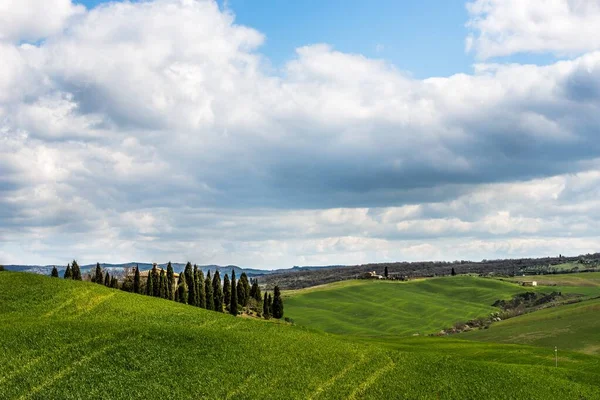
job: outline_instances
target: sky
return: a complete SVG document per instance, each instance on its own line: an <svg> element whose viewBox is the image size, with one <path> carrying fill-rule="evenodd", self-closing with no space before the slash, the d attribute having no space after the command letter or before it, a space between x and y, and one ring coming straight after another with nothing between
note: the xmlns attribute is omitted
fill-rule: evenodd
<svg viewBox="0 0 600 400"><path fill-rule="evenodd" d="M65 264L74 258L83 264L95 262L192 262L200 264L228 264L267 269L294 266L421 260L491 259L597 252L600 235L600 35L600 0L567 0L379 1L342 0L293 2L274 0L160 0L129 2L50 0L4 0L0 5L0 176L0 264Z"/></svg>

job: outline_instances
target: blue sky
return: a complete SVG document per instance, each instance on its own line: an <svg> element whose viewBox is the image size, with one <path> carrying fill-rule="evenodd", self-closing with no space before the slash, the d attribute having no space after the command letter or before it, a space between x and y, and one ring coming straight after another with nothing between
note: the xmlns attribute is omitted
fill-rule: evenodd
<svg viewBox="0 0 600 400"><path fill-rule="evenodd" d="M155 0L125 5L86 0L87 10L66 0L2 0L10 6L0 9L0 224L0 264L91 262L168 261L243 265L259 268L427 259L446 260L577 254L598 250L600 209L600 37L595 35L600 17L600 0L539 2L534 0L406 1L229 0L227 6L204 0ZM237 17L231 24L228 6Z"/></svg>

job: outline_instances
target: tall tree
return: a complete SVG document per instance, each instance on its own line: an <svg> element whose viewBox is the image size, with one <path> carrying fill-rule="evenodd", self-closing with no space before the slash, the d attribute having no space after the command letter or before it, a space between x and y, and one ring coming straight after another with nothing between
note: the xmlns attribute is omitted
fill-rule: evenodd
<svg viewBox="0 0 600 400"><path fill-rule="evenodd" d="M196 306L197 305L196 294L196 284L192 264L188 261L184 269L185 279L188 286L188 304Z"/></svg>
<svg viewBox="0 0 600 400"><path fill-rule="evenodd" d="M266 291L264 295L263 306L263 317L266 319L270 319L270 314L268 298L267 293Z"/></svg>
<svg viewBox="0 0 600 400"><path fill-rule="evenodd" d="M257 279L254 279L252 285L250 292L251 293L251 297L255 299L258 302L260 302L262 298L262 296L260 288L258 285Z"/></svg>
<svg viewBox="0 0 600 400"><path fill-rule="evenodd" d="M228 274L225 274L223 284L223 291L224 303L227 308L230 304L231 298L231 284L229 279Z"/></svg>
<svg viewBox="0 0 600 400"><path fill-rule="evenodd" d="M240 282L241 282L243 291L243 298L242 295L241 297L239 291L238 294L238 300L241 305L246 306L247 306L250 298L250 286L248 278L245 272L243 272L240 277L239 283Z"/></svg>
<svg viewBox="0 0 600 400"><path fill-rule="evenodd" d="M214 306L215 311L219 312L223 312L223 294L219 270L217 269L215 272L212 283Z"/></svg>
<svg viewBox="0 0 600 400"><path fill-rule="evenodd" d="M160 297L160 291L159 274L157 266L157 264L154 264L151 273L153 277L153 291L151 295L155 297Z"/></svg>
<svg viewBox="0 0 600 400"><path fill-rule="evenodd" d="M74 259L72 263L72 268L73 280L77 280L81 281L82 279L82 277L79 265L78 264Z"/></svg>
<svg viewBox="0 0 600 400"><path fill-rule="evenodd" d="M51 273L51 277L59 277L59 274L57 269L56 266L54 266Z"/></svg>
<svg viewBox="0 0 600 400"><path fill-rule="evenodd" d="M64 279L73 279L73 274L72 269L70 264L68 264L64 274Z"/></svg>
<svg viewBox="0 0 600 400"><path fill-rule="evenodd" d="M110 287L111 282L109 273L107 270L105 274L104 284L106 287Z"/></svg>
<svg viewBox="0 0 600 400"><path fill-rule="evenodd" d="M197 287L198 307L202 308L206 308L207 297L206 296L205 281L203 271L199 268L197 268L196 273L196 285Z"/></svg>
<svg viewBox="0 0 600 400"><path fill-rule="evenodd" d="M177 290L177 298L180 303L187 304L188 302L188 288L187 286L185 274L183 272L179 274L179 280Z"/></svg>
<svg viewBox="0 0 600 400"><path fill-rule="evenodd" d="M94 276L92 280L92 282L94 282L100 284L104 284L104 282L102 270L99 263L97 263Z"/></svg>
<svg viewBox="0 0 600 400"><path fill-rule="evenodd" d="M209 270L206 277L205 282L206 307L206 309L210 310L214 310L214 298L211 279L210 270Z"/></svg>
<svg viewBox="0 0 600 400"><path fill-rule="evenodd" d="M270 317L271 316L273 315L273 300L271 294L268 294L267 302L267 306Z"/></svg>
<svg viewBox="0 0 600 400"><path fill-rule="evenodd" d="M174 293L175 289L174 288L175 284L174 275L174 271L171 262L169 261L167 265L167 298L171 300L174 300Z"/></svg>
<svg viewBox="0 0 600 400"><path fill-rule="evenodd" d="M240 306L245 307L246 302L245 295L245 290L243 284L240 277L240 279L237 283L236 287L237 297L237 301Z"/></svg>
<svg viewBox="0 0 600 400"><path fill-rule="evenodd" d="M137 264L134 272L133 289L134 293L140 294L141 293L140 276L139 267Z"/></svg>
<svg viewBox="0 0 600 400"><path fill-rule="evenodd" d="M452 267L451 272L451 276L455 276L456 274L454 267Z"/></svg>
<svg viewBox="0 0 600 400"><path fill-rule="evenodd" d="M148 271L148 274L146 286L146 295L151 296L155 295L154 294L154 284L152 271Z"/></svg>
<svg viewBox="0 0 600 400"><path fill-rule="evenodd" d="M111 279L110 286L112 288L118 289L118 280L117 278L113 276Z"/></svg>
<svg viewBox="0 0 600 400"><path fill-rule="evenodd" d="M167 298L167 280L166 275L164 269L161 269L159 280L159 297L165 299L163 298Z"/></svg>
<svg viewBox="0 0 600 400"><path fill-rule="evenodd" d="M277 319L281 319L282 318L284 313L283 310L283 303L280 290L278 286L275 286L274 288L273 307L272 305L273 310L272 311L273 317Z"/></svg>
<svg viewBox="0 0 600 400"><path fill-rule="evenodd" d="M236 282L235 273L232 269L231 290L230 305L229 309L231 314L235 316L238 314L238 302L237 297Z"/></svg>
<svg viewBox="0 0 600 400"><path fill-rule="evenodd" d="M384 273L385 278L388 278L388 268L389 267L385 266Z"/></svg>

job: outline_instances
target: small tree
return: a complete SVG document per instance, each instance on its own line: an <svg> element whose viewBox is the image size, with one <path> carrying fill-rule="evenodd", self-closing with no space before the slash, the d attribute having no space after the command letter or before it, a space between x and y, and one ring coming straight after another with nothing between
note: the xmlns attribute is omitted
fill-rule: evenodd
<svg viewBox="0 0 600 400"><path fill-rule="evenodd" d="M197 306L201 308L206 308L206 303L207 299L206 294L204 274L200 268L198 268L196 272L196 281L198 297L198 302Z"/></svg>
<svg viewBox="0 0 600 400"><path fill-rule="evenodd" d="M266 291L264 295L263 306L263 317L266 319L270 319L269 301L268 300L267 292Z"/></svg>
<svg viewBox="0 0 600 400"><path fill-rule="evenodd" d="M177 291L177 299L180 303L187 304L188 302L188 289L186 281L185 275L186 274L182 273L179 275L179 279Z"/></svg>
<svg viewBox="0 0 600 400"><path fill-rule="evenodd" d="M111 279L110 286L111 288L118 289L118 280L117 278L113 276Z"/></svg>
<svg viewBox="0 0 600 400"><path fill-rule="evenodd" d="M140 277L139 268L137 264L135 270L134 274L133 287L133 292L139 294L141 293Z"/></svg>
<svg viewBox="0 0 600 400"><path fill-rule="evenodd" d="M223 294L225 307L229 307L229 306L231 299L231 285L228 274L225 274L223 284Z"/></svg>
<svg viewBox="0 0 600 400"><path fill-rule="evenodd" d="M104 284L104 282L102 270L99 263L97 263L94 276L92 278L92 282L94 282L98 284Z"/></svg>
<svg viewBox="0 0 600 400"><path fill-rule="evenodd" d="M110 287L111 283L109 272L107 271L105 274L104 284L106 287Z"/></svg>
<svg viewBox="0 0 600 400"><path fill-rule="evenodd" d="M230 314L236 316L238 313L238 304L237 295L236 284L235 273L233 269L232 271L231 288L232 286L230 301L230 306L229 308Z"/></svg>
<svg viewBox="0 0 600 400"><path fill-rule="evenodd" d="M452 267L451 272L451 276L455 276L456 274L454 267Z"/></svg>
<svg viewBox="0 0 600 400"><path fill-rule="evenodd" d="M171 300L174 300L175 282L174 275L174 271L171 262L169 261L167 265L167 298Z"/></svg>
<svg viewBox="0 0 600 400"><path fill-rule="evenodd" d="M279 319L283 318L283 302L281 298L281 295L280 290L278 286L275 286L274 289L273 308L272 313L274 318Z"/></svg>
<svg viewBox="0 0 600 400"><path fill-rule="evenodd" d="M151 296L155 295L154 294L154 284L153 275L150 270L149 272L148 270L148 274L146 286L146 295Z"/></svg>
<svg viewBox="0 0 600 400"><path fill-rule="evenodd" d="M58 270L57 270L56 266L54 266L51 273L51 277L55 277L58 278L59 276Z"/></svg>
<svg viewBox="0 0 600 400"><path fill-rule="evenodd" d="M167 298L167 280L166 275L164 269L161 269L161 271L159 279L159 297L164 298L162 299Z"/></svg>
<svg viewBox="0 0 600 400"><path fill-rule="evenodd" d="M78 264L75 260L73 260L72 265L72 279L81 281L82 279L82 277L79 265Z"/></svg>
<svg viewBox="0 0 600 400"><path fill-rule="evenodd" d="M388 268L389 267L385 266L384 273L385 278L387 279L389 275L388 272Z"/></svg>
<svg viewBox="0 0 600 400"><path fill-rule="evenodd" d="M210 310L214 310L214 298L211 279L210 271L207 271L207 276L205 280L205 284L206 304L206 309Z"/></svg>
<svg viewBox="0 0 600 400"><path fill-rule="evenodd" d="M73 274L72 269L70 264L68 264L64 274L64 279L73 279Z"/></svg>
<svg viewBox="0 0 600 400"><path fill-rule="evenodd" d="M214 303L214 310L218 312L223 312L223 293L221 285L220 273L219 273L218 268L215 272L212 282L213 297Z"/></svg>
<svg viewBox="0 0 600 400"><path fill-rule="evenodd" d="M192 263L187 262L184 272L186 282L188 286L188 304L196 306L197 305L196 294L196 288L197 288L193 271Z"/></svg>

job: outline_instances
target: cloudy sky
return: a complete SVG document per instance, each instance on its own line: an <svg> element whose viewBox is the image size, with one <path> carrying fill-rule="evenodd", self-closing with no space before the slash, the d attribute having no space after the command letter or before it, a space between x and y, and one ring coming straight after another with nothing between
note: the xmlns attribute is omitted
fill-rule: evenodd
<svg viewBox="0 0 600 400"><path fill-rule="evenodd" d="M379 1L343 0L295 2L264 0L163 0L127 2L52 0L1 0L0 11L0 264L65 264L74 257L81 262L188 261L264 268L409 260L443 260L576 254L600 251L600 0Z"/></svg>

